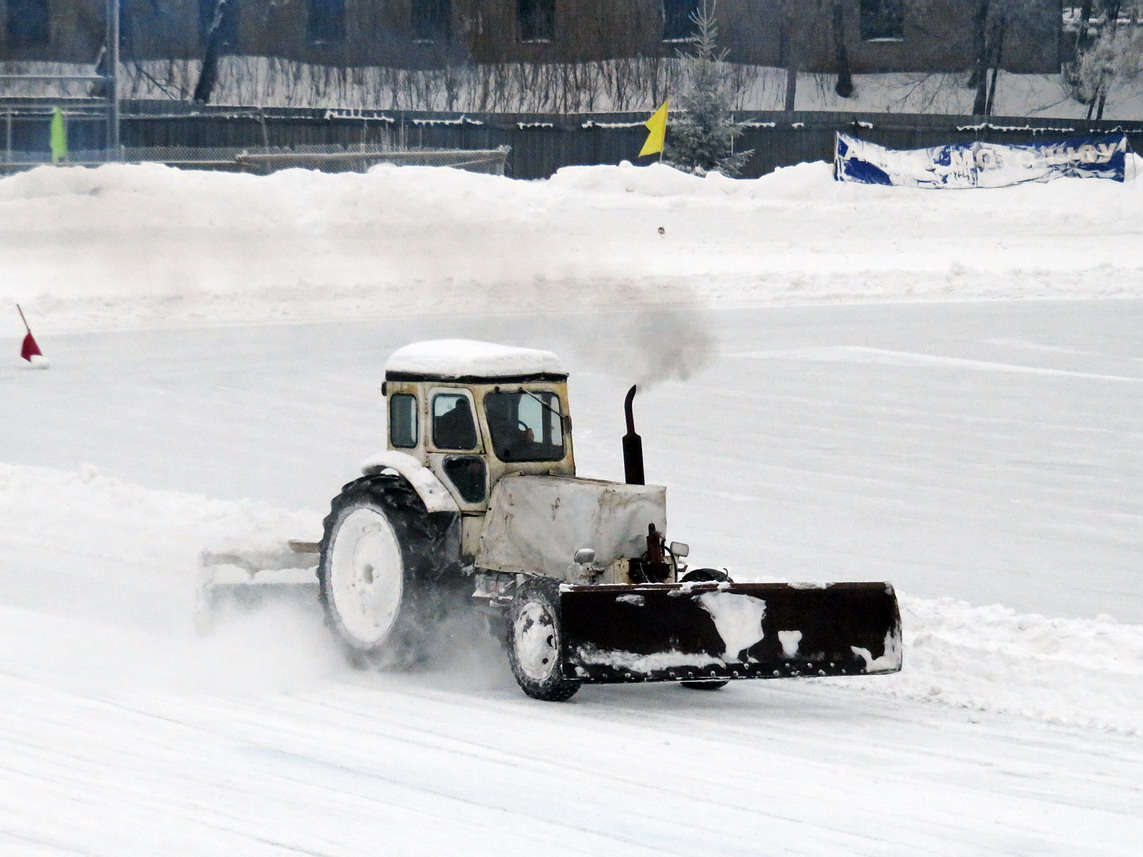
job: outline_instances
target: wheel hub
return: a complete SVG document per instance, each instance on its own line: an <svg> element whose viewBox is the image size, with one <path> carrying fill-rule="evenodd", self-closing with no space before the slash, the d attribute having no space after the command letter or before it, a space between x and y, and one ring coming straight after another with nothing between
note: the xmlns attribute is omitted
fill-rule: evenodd
<svg viewBox="0 0 1143 857"><path fill-rule="evenodd" d="M519 664L523 672L534 680L541 681L551 675L558 662L558 633L552 616L545 605L532 601L521 609L515 621L516 651Z"/></svg>
<svg viewBox="0 0 1143 857"><path fill-rule="evenodd" d="M378 511L367 508L358 508L350 512L341 522L335 534L332 549L330 582L334 608L347 633L361 645L376 645L384 640L394 625L403 594L403 563L399 543L389 521Z"/></svg>

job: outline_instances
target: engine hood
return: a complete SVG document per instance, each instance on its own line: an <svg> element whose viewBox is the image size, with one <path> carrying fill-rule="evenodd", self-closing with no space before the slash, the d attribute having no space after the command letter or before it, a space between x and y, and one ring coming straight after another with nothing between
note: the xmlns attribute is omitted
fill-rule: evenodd
<svg viewBox="0 0 1143 857"><path fill-rule="evenodd" d="M659 532L666 532L666 487L654 485L637 485L561 476L508 476L494 487L480 539L475 565L496 571L538 573L563 578L572 566L576 550L589 547L596 552L596 563L608 564L622 557L638 557L646 551L648 525L653 523Z"/></svg>

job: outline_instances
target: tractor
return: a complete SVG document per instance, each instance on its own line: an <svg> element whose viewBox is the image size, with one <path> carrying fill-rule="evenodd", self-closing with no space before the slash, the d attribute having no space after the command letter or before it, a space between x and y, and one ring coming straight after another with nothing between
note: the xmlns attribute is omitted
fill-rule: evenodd
<svg viewBox="0 0 1143 857"><path fill-rule="evenodd" d="M672 681L693 689L714 690L740 679L886 674L902 668L901 624L894 589L886 583L735 583L725 571L709 568L687 569L688 545L666 539L666 488L645 483L641 440L634 428L632 386L625 399L624 482L589 479L576 476L566 370L551 352L463 340L413 343L394 352L387 362L382 390L387 404L388 448L364 462L361 476L345 485L332 501L319 544L295 542L278 556L207 555L206 564L237 564L254 574L265 568L314 565L324 618L353 662L381 667L412 664L432 650L434 637L458 602L479 610L505 646L511 670L524 693L539 700L565 701L586 684Z"/></svg>

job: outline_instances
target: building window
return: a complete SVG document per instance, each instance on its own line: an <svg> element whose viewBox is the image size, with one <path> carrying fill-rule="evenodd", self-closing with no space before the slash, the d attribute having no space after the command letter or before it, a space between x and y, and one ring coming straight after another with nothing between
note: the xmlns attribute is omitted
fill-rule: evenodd
<svg viewBox="0 0 1143 857"><path fill-rule="evenodd" d="M412 25L414 40L422 42L446 42L450 39L451 25L451 0L412 0Z"/></svg>
<svg viewBox="0 0 1143 857"><path fill-rule="evenodd" d="M307 36L312 43L337 43L343 41L345 37L345 0L309 0L308 7L307 30Z"/></svg>
<svg viewBox="0 0 1143 857"><path fill-rule="evenodd" d="M239 0L198 0L200 36L205 44L218 15L217 25L220 29L219 40L219 47L235 46L238 41Z"/></svg>
<svg viewBox="0 0 1143 857"><path fill-rule="evenodd" d="M555 10L555 0L517 0L517 15L521 40L527 42L549 42L554 38Z"/></svg>
<svg viewBox="0 0 1143 857"><path fill-rule="evenodd" d="M902 41L904 33L903 0L861 0L860 11L860 33L863 41Z"/></svg>
<svg viewBox="0 0 1143 857"><path fill-rule="evenodd" d="M682 41L689 41L694 37L696 28L695 18L699 10L699 0L663 0L663 33L662 40L667 42Z"/></svg>
<svg viewBox="0 0 1143 857"><path fill-rule="evenodd" d="M50 13L48 0L7 0L7 40L10 47L28 47L47 45L50 37Z"/></svg>

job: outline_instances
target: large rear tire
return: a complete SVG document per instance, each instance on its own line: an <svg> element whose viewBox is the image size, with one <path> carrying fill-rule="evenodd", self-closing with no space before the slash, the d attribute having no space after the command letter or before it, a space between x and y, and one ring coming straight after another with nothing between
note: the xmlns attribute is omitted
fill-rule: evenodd
<svg viewBox="0 0 1143 857"><path fill-rule="evenodd" d="M331 503L331 512L325 520L317 576L327 625L335 632L352 663L361 667L406 668L430 656L434 637L444 618L447 587L442 579L449 569L449 529L456 516L428 514L418 495L400 476L379 473L348 483Z"/></svg>
<svg viewBox="0 0 1143 857"><path fill-rule="evenodd" d="M523 692L533 698L545 701L565 701L578 691L580 682L564 678L561 669L562 631L559 601L559 582L550 578L538 577L528 579L518 589L509 611L507 643L509 661L514 675Z"/></svg>

